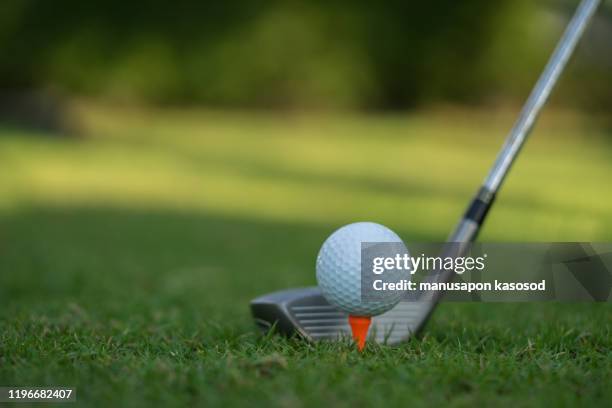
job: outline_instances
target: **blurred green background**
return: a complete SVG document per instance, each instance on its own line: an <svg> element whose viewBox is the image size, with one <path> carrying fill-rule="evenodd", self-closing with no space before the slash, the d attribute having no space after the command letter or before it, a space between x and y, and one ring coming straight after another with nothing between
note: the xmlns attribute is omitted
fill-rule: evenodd
<svg viewBox="0 0 612 408"><path fill-rule="evenodd" d="M116 100L161 103L201 104L230 107L402 109L432 103L489 103L522 100L535 79L577 2L570 0L501 0L493 2L481 0L423 2L409 1L265 1L244 0L221 2L143 0L134 4L116 0L82 2L75 0L4 0L0 12L0 89L51 89L61 94L106 97ZM612 82L612 47L609 40L612 29L609 4L599 15L559 91L562 103L608 111L612 104L612 89L599 85Z"/></svg>
<svg viewBox="0 0 612 408"><path fill-rule="evenodd" d="M248 313L248 300L270 291L315 284L314 265L319 246L333 230L347 223L367 220L385 224L407 241L444 241L485 174L577 2L571 1L483 0L419 2L312 1L308 2L74 1L3 0L0 11L0 385L73 385L82 405L180 405L343 406L388 405L607 406L612 397L609 382L612 364L611 309L608 304L443 304L420 339L393 348L372 345L363 357L345 343L310 345L303 341L259 336ZM609 3L598 14L498 198L480 238L489 241L612 241L612 117L611 21Z"/></svg>

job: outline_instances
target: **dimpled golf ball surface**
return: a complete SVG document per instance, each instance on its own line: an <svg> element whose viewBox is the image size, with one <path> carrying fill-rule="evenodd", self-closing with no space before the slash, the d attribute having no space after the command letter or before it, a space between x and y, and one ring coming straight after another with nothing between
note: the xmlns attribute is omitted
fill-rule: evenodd
<svg viewBox="0 0 612 408"><path fill-rule="evenodd" d="M316 263L316 275L319 286L325 297L330 303L346 313L355 316L373 316L384 313L397 304L403 295L402 291L384 291L380 297L374 302L362 303L361 298L361 248L362 242L391 242L402 243L401 238L385 226L369 222L361 222L347 225L335 231L324 243L318 255ZM410 273L404 270L386 271L385 275L391 273L396 276L388 276L393 280L410 279Z"/></svg>

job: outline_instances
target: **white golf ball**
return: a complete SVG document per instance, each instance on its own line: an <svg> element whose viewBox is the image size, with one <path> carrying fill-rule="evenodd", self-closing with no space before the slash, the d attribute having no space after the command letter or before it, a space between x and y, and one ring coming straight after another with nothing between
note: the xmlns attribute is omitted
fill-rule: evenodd
<svg viewBox="0 0 612 408"><path fill-rule="evenodd" d="M362 302L361 289L361 256L362 242L371 242L375 243L384 242L403 243L400 237L385 226L369 222L360 222L344 226L332 233L324 243L318 255L316 263L316 275L319 287L327 300L332 304L349 315L360 316L373 316L384 313L394 307L401 299L403 291L386 291L378 293L375 301ZM385 272L387 280L396 281L403 279L409 280L411 275L408 270L392 270Z"/></svg>

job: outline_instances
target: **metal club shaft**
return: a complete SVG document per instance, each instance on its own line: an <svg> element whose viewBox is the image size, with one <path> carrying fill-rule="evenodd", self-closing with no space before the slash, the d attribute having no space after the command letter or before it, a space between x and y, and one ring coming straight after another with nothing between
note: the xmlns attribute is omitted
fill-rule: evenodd
<svg viewBox="0 0 612 408"><path fill-rule="evenodd" d="M499 188L507 175L521 148L524 144L534 125L541 111L574 51L577 44L601 2L600 0L582 0L575 13L564 32L548 62L522 109L485 181L468 209L465 215L449 238L449 242L458 242L465 243L473 241L476 237Z"/></svg>
<svg viewBox="0 0 612 408"><path fill-rule="evenodd" d="M493 193L497 192L522 146L530 132L539 114L575 49L577 44L599 5L601 0L583 0L580 4L565 31L525 104L506 141L496 160L494 165L484 183L484 187Z"/></svg>

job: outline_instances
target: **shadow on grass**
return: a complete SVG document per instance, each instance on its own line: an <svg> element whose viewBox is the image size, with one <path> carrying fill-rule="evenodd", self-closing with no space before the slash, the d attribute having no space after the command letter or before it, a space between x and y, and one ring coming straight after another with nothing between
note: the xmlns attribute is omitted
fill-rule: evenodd
<svg viewBox="0 0 612 408"><path fill-rule="evenodd" d="M314 269L315 259L321 243L338 225L311 225L232 218L200 213L84 207L28 208L0 219L2 243L0 247L0 302L7 318L13 313L62 314L68 307L103 320L126 320L139 316L146 321L171 321L188 328L198 328L198 322L211 321L230 327L252 330L248 309L249 299L274 290L315 284ZM432 335L442 341L462 334L466 327L502 331L511 326L517 329L532 327L542 318L545 325L555 320L563 313L574 310L566 319L576 319L576 313L597 309L597 305L572 306L526 305L461 304L451 303L442 306L445 313L436 314ZM436 237L415 235L410 231L397 231L400 235L414 240L433 241ZM609 315L610 308L603 305L597 314ZM514 319L517 313L525 313L525 319ZM578 320L589 320L587 315Z"/></svg>
<svg viewBox="0 0 612 408"><path fill-rule="evenodd" d="M321 243L338 225L306 225L222 217L209 214L150 210L131 210L119 208L46 207L28 209L0 219L3 243L0 249L0 298L4 304L22 309L50 302L75 302L101 312L120 314L123 305L132 305L136 308L177 307L205 311L212 316L226 314L232 315L245 313L250 298L263 293L288 287L314 285L314 263ZM413 239L432 239L432 237L409 235L409 231L398 232Z"/></svg>

